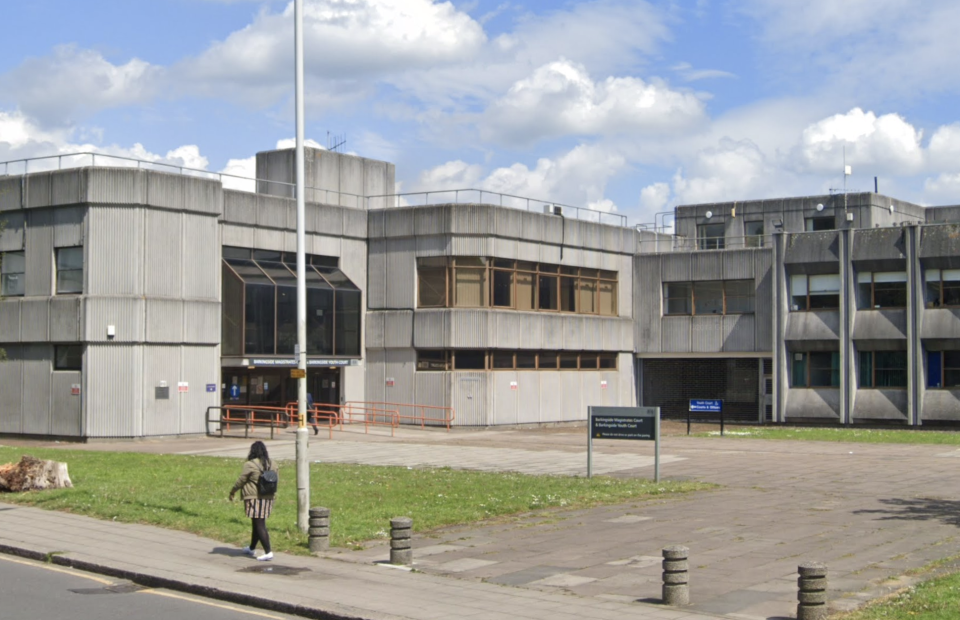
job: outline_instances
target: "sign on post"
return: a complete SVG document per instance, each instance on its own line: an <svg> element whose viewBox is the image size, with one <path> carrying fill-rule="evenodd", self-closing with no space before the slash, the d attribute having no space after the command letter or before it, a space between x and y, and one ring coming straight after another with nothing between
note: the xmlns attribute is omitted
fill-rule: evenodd
<svg viewBox="0 0 960 620"><path fill-rule="evenodd" d="M724 433L723 399L690 399L689 402L687 424L687 434L690 435L691 425L691 413L716 413L720 415L720 419L721 437Z"/></svg>
<svg viewBox="0 0 960 620"><path fill-rule="evenodd" d="M592 476L592 439L614 439L653 440L655 444L655 481L659 483L659 448L660 426L660 411L658 407L618 407L592 406L588 409L588 455L587 474L588 478Z"/></svg>

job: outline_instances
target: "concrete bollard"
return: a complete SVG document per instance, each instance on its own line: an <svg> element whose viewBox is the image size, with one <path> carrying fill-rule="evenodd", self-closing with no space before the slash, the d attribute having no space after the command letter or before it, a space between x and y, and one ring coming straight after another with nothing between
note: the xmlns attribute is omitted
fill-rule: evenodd
<svg viewBox="0 0 960 620"><path fill-rule="evenodd" d="M317 507L309 509L308 547L311 553L317 553L329 549L330 517L330 509L323 507Z"/></svg>
<svg viewBox="0 0 960 620"><path fill-rule="evenodd" d="M413 519L406 517L398 517L390 519L391 531L391 540L390 563L396 565L412 565L412 550L411 546L412 528Z"/></svg>
<svg viewBox="0 0 960 620"><path fill-rule="evenodd" d="M690 600L689 591L689 577L688 548L680 545L667 547L662 550L663 560L662 565L663 569L662 604L676 606L689 604Z"/></svg>
<svg viewBox="0 0 960 620"><path fill-rule="evenodd" d="M798 597L797 620L824 620L828 615L826 594L827 584L827 567L824 563L808 562L798 566Z"/></svg>

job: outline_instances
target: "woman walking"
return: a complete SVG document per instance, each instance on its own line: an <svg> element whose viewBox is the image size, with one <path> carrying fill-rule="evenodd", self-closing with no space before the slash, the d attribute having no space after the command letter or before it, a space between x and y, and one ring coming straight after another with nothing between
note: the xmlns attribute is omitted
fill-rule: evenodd
<svg viewBox="0 0 960 620"><path fill-rule="evenodd" d="M270 460L265 443L256 440L251 446L249 454L240 475L229 494L229 500L233 501L235 494L240 491L246 514L252 521L252 532L250 545L242 549L245 554L255 557L255 550L259 542L263 546L264 554L256 558L261 561L269 561L273 559L269 535L266 525L266 520L270 515L274 501L274 494L261 494L258 485L261 475L267 471L276 471L274 463Z"/></svg>

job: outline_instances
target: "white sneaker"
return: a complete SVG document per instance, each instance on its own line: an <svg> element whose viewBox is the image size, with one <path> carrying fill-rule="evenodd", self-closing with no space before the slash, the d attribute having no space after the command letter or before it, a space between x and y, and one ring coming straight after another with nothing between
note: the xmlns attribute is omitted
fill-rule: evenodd
<svg viewBox="0 0 960 620"><path fill-rule="evenodd" d="M255 551L248 546L243 548L242 547L242 552L246 555L248 556L255 557Z"/></svg>
<svg viewBox="0 0 960 620"><path fill-rule="evenodd" d="M273 559L274 555L272 552L258 556L257 560L260 561L270 561Z"/></svg>

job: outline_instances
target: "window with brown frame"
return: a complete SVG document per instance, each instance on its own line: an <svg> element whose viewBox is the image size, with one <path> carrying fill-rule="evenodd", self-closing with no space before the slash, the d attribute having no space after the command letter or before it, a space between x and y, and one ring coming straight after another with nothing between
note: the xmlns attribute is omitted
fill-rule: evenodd
<svg viewBox="0 0 960 620"><path fill-rule="evenodd" d="M546 311L613 316L618 316L618 274L614 271L546 264L508 259L468 257L419 258L417 262L418 282L418 308L445 307L486 307L527 311Z"/></svg>
<svg viewBox="0 0 960 620"><path fill-rule="evenodd" d="M532 351L458 349L454 350L417 350L416 371L485 370L616 370L618 354L614 352Z"/></svg>
<svg viewBox="0 0 960 620"><path fill-rule="evenodd" d="M725 281L669 282L663 284L664 308L664 315L711 315L734 314L752 314L755 310L755 286L753 280L730 280Z"/></svg>

